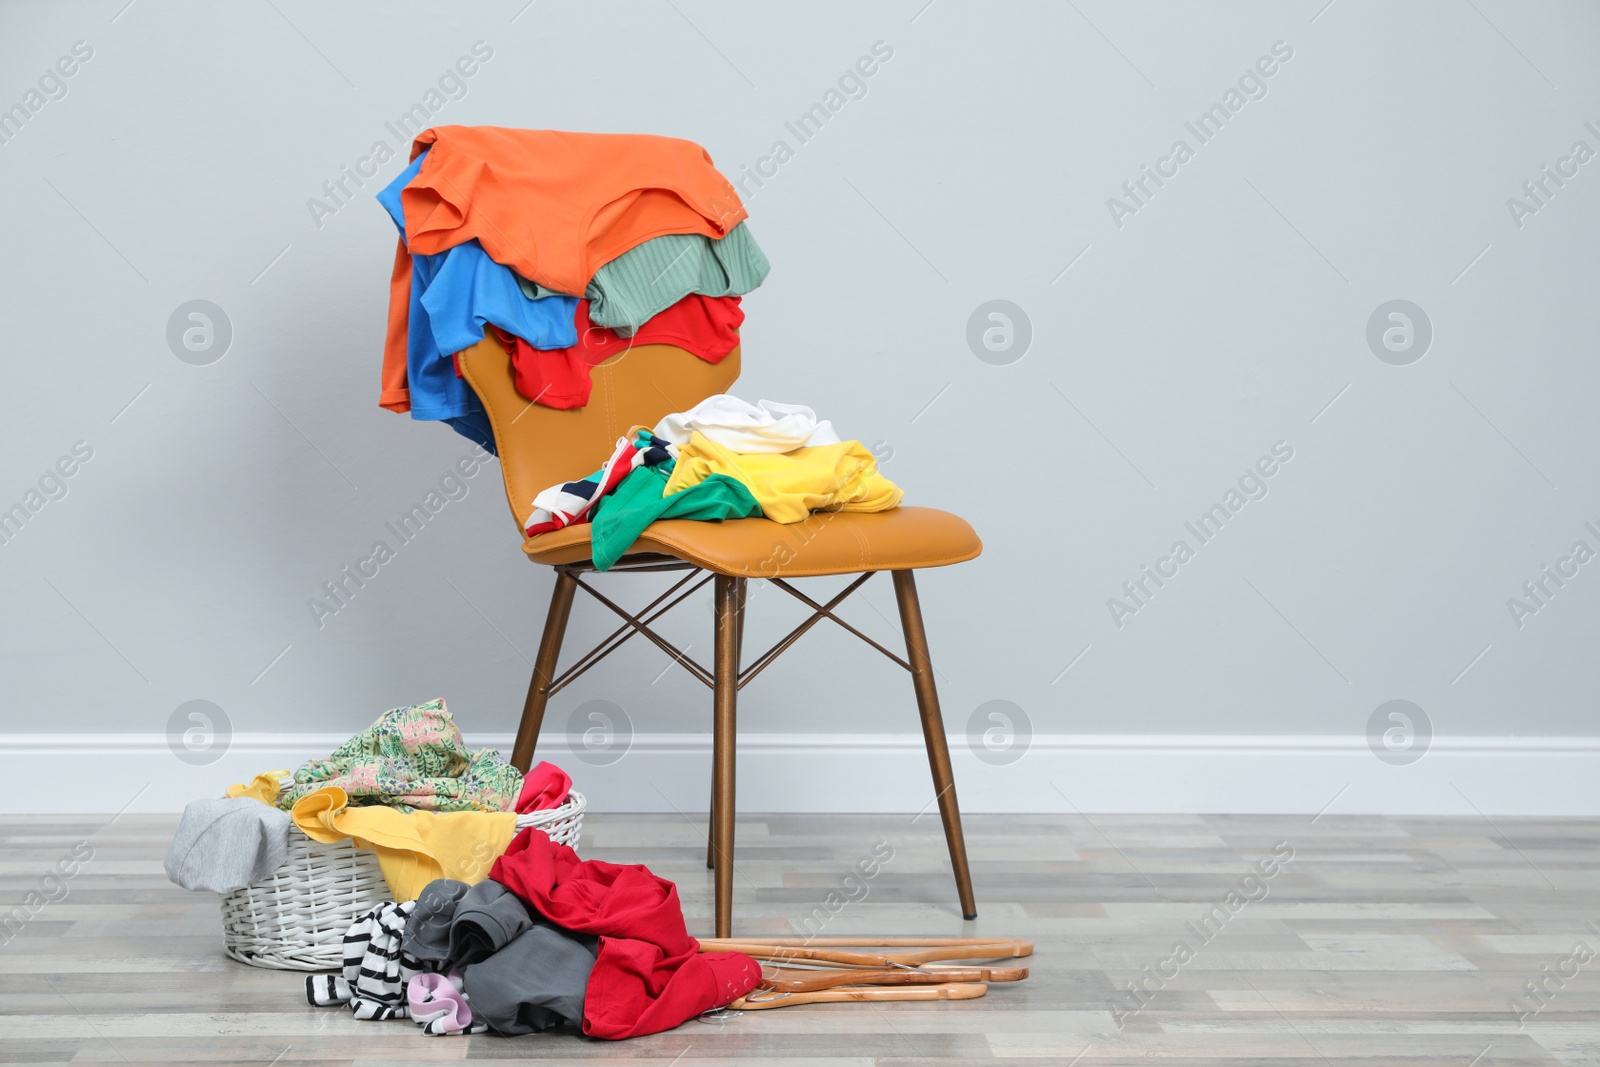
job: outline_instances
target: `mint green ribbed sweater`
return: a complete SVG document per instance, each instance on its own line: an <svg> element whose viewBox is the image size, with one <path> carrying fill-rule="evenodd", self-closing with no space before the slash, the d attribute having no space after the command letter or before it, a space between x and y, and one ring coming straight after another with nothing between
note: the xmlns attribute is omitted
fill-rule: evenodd
<svg viewBox="0 0 1600 1067"><path fill-rule="evenodd" d="M695 234L667 235L648 240L599 268L583 294L590 301L589 316L596 325L613 328L626 337L655 315L692 293L714 296L741 296L761 285L771 267L743 221L719 241ZM542 285L518 278L525 295L532 299L557 294Z"/></svg>

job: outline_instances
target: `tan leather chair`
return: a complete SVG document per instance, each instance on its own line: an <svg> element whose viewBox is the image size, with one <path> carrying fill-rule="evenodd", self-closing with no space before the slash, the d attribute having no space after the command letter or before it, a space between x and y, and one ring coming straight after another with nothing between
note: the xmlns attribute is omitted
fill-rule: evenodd
<svg viewBox="0 0 1600 1067"><path fill-rule="evenodd" d="M523 550L532 561L555 567L556 579L511 761L528 770L549 697L636 633L658 645L714 691L712 821L707 864L715 869L715 935L731 937L735 788L735 693L823 617L833 620L910 671L964 918L977 917L953 777L913 574L914 569L963 562L981 553L981 542L964 519L935 509L903 506L881 513L814 513L804 522L782 525L761 517L727 521L661 520L650 526L612 570L685 570L687 576L635 616L582 579L591 572L588 525L578 525L525 540ZM509 502L520 535L537 493L555 483L582 478L597 469L632 426L654 426L661 417L728 389L740 372L740 350L713 365L671 345L643 345L594 367L592 399L583 410L556 410L533 404L516 392L509 355L492 337L460 354L462 373L482 400L493 428ZM765 579L813 608L810 618L770 650L740 669L746 581ZM906 643L905 660L833 614L838 604L876 571L891 571ZM715 618L714 667L709 671L664 640L648 624L708 581L714 582ZM555 669L575 592L580 586L623 618L623 626L559 675ZM788 578L852 573L861 577L823 605L793 587Z"/></svg>

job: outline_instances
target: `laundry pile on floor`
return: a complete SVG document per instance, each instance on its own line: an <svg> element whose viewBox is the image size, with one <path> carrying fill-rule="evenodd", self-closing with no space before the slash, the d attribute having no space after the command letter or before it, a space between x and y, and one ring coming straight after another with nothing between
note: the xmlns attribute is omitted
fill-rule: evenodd
<svg viewBox="0 0 1600 1067"><path fill-rule="evenodd" d="M517 815L560 808L571 794L571 778L552 763L540 763L525 776L493 750L469 751L443 699L389 711L323 759L311 759L294 771L271 770L227 789L227 796L188 804L165 863L170 879L184 888L226 893L256 884L285 865L291 824L317 843L345 841L374 853L392 898L359 916L344 933L342 973L307 977L305 994L312 1005L346 1004L359 1020L412 1019L430 1036L493 1032L513 1036L571 1024L592 1037L614 1039L660 1032L741 997L760 981L759 964L738 952L703 952L687 931L675 885L644 868L581 859L535 826L517 832Z"/></svg>
<svg viewBox="0 0 1600 1067"><path fill-rule="evenodd" d="M397 899L412 900L428 882L446 875L469 882L481 881L515 836L517 814L560 807L571 789L571 777L553 764L541 763L524 775L492 749L470 753L443 699L389 711L323 759L312 759L293 772L273 769L227 789L227 798L199 800L187 805L165 865L170 878L182 887L223 893L248 886L272 873L284 862L291 823L316 842L332 843L348 839L375 853L388 886Z"/></svg>
<svg viewBox="0 0 1600 1067"><path fill-rule="evenodd" d="M581 480L551 486L536 497L525 530L529 537L590 521L592 560L599 571L612 566L652 521L671 518L714 520L762 516L784 524L802 521L813 511L875 512L898 506L904 493L878 470L875 457L858 441L841 441L828 420L819 421L811 408L764 401L755 406L729 395L714 395L688 411L666 415L653 429L637 427L618 441L614 453L598 471Z"/></svg>
<svg viewBox="0 0 1600 1067"><path fill-rule="evenodd" d="M553 842L539 829L527 829L497 858L487 879L472 886L451 878L431 881L414 900L383 903L355 923L346 935L343 973L307 976L306 997L313 1006L347 1004L358 1019L410 1019L432 1036L492 1032L516 1036L569 1024L596 1038L619 1039L661 1032L745 995L761 981L760 965L739 952L703 952L687 932L675 885L643 867L579 859L570 847Z"/></svg>
<svg viewBox="0 0 1600 1067"><path fill-rule="evenodd" d="M709 362L719 362L736 346L743 317L739 298L762 284L770 265L744 223L747 211L703 148L686 140L655 136L448 126L426 130L414 140L410 165L376 197L399 229L382 374L381 406L423 420L439 420L494 452L493 434L481 403L454 363L454 356L492 333L510 352L517 389L531 401L552 408L583 408L590 397L590 368L635 344L674 344Z"/></svg>

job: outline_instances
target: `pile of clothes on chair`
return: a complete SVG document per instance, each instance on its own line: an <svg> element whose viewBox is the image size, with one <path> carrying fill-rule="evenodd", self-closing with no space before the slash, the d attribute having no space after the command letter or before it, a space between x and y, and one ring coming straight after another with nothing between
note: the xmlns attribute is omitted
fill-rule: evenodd
<svg viewBox="0 0 1600 1067"><path fill-rule="evenodd" d="M347 1004L359 1020L410 1019L430 1035L461 1035L489 1031L510 1036L573 1025L594 1038L619 1039L660 1032L740 998L760 984L760 964L741 952L704 952L687 932L675 885L641 866L579 860L570 846L554 843L539 829L524 830L495 862L487 879L473 884L444 878L425 885L417 899L383 903L358 920L346 935L343 974L307 976L307 1000L314 1005Z"/></svg>
<svg viewBox="0 0 1600 1067"><path fill-rule="evenodd" d="M497 451L490 422L456 358L491 335L508 350L517 391L532 403L559 409L583 408L592 394L591 368L636 345L670 344L716 364L739 344L740 297L762 284L770 266L748 229L737 193L698 144L666 137L449 126L426 130L415 139L411 164L377 196L401 233L392 278L381 406L426 420L441 420L491 451ZM655 426L630 429L600 470L551 487L535 498L525 531L531 536L592 520L596 569L607 570L651 521L673 518L709 520L755 517L791 524L816 511L878 511L898 506L902 495L859 441L843 441L807 407L716 396Z"/></svg>
<svg viewBox="0 0 1600 1067"><path fill-rule="evenodd" d="M754 406L729 395L715 395L685 412L668 414L652 429L637 427L618 441L614 453L600 469L582 480L554 485L537 495L524 531L529 537L590 521L592 561L601 572L613 565L652 521L673 518L712 520L761 517L784 523L800 522L813 511L874 512L897 507L903 491L878 470L875 457L858 441L841 441L828 420L818 421L811 408L764 401Z"/></svg>
<svg viewBox="0 0 1600 1067"><path fill-rule="evenodd" d="M426 130L414 140L410 165L376 197L401 231L393 273L380 405L417 419L443 421L493 452L496 442L480 401L459 373L453 357L493 333L510 352L517 388L533 403L560 409L585 407L591 391L590 368L633 345L671 343L715 364L736 347L743 316L739 298L762 284L770 266L744 222L747 214L733 188L698 144L669 137L449 126Z"/></svg>

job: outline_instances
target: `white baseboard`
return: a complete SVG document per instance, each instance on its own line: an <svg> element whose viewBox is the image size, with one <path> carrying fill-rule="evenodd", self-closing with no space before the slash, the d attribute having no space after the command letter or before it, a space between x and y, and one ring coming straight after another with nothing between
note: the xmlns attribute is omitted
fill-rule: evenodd
<svg viewBox="0 0 1600 1067"><path fill-rule="evenodd" d="M1406 766L1387 765L1370 752L1364 737L1038 735L1020 759L1002 767L980 761L960 735L949 738L963 812L1241 813L1600 816L1600 738L1435 737L1423 758ZM177 812L192 798L219 795L227 784L331 752L345 737L329 734L235 734L219 759L201 767L182 762L160 734L0 734L0 757L8 773L0 811L46 813ZM920 812L935 801L922 739L918 734L825 735L749 733L739 739L737 797L741 812ZM638 735L625 755L609 766L592 766L570 750L559 733L543 742L538 756L565 767L596 811L705 813L709 793L710 742L705 734ZM468 746L511 749L508 735L467 735Z"/></svg>

